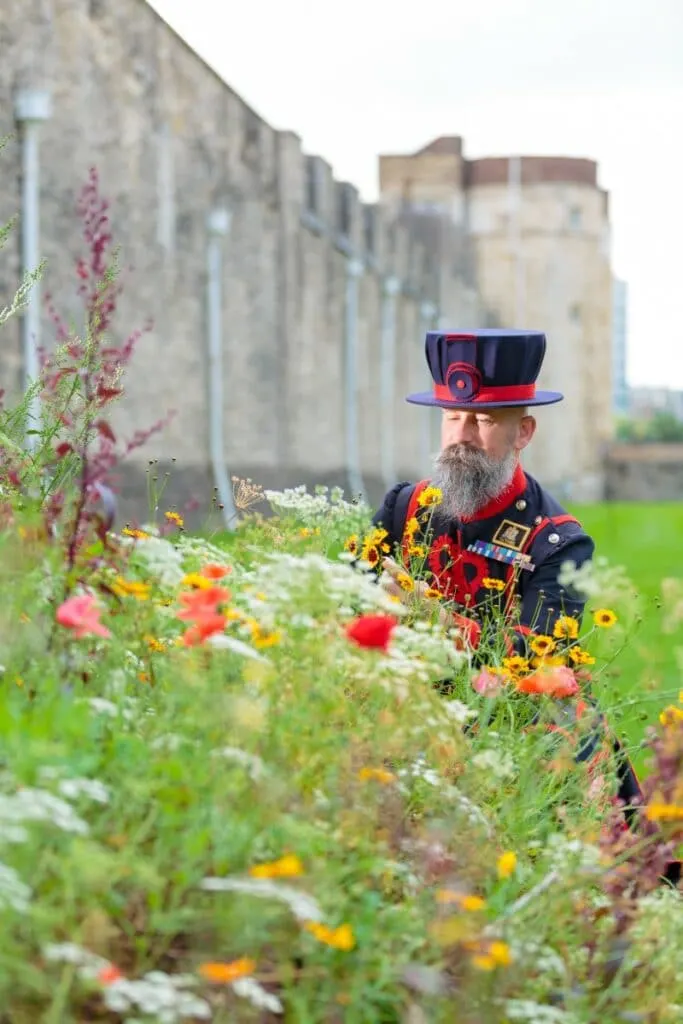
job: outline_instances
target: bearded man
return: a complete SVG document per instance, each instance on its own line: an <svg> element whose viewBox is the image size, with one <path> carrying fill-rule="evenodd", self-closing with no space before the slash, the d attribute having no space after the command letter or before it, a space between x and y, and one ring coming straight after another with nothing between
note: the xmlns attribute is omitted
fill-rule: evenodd
<svg viewBox="0 0 683 1024"><path fill-rule="evenodd" d="M594 543L574 518L521 467L520 455L536 434L536 421L530 409L562 401L562 393L538 390L536 384L547 346L544 333L487 329L465 333L427 332L426 358L434 382L432 391L407 396L408 403L442 408L441 450L436 459L432 479L415 484L399 483L388 492L374 518L374 525L387 531L386 543L402 551L404 562L447 600L455 624L460 626L473 648L477 646L492 607L497 608L496 629L500 630L501 613L509 624L508 647L525 654L526 636L564 633L567 640L576 636L584 605L582 597L560 582L562 566L569 561L579 566L593 557ZM399 594L397 579L403 570L393 558L383 560L389 589Z"/></svg>

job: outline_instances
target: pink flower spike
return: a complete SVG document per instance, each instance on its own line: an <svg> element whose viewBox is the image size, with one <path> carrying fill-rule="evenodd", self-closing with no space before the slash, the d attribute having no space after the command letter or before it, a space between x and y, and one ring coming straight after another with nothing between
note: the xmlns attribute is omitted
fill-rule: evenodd
<svg viewBox="0 0 683 1024"><path fill-rule="evenodd" d="M487 697L494 697L500 694L503 688L501 676L490 672L483 668L472 681L472 686L475 691L480 694Z"/></svg>
<svg viewBox="0 0 683 1024"><path fill-rule="evenodd" d="M109 637L113 634L99 622L100 611L96 604L95 598L91 595L81 595L69 598L60 605L56 613L56 621L61 625L73 631L74 637L79 638L89 635L95 635L103 637Z"/></svg>

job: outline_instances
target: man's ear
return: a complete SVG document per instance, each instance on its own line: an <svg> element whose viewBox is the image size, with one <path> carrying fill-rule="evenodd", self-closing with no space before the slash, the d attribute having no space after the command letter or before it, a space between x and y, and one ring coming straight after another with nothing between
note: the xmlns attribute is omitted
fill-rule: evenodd
<svg viewBox="0 0 683 1024"><path fill-rule="evenodd" d="M515 447L518 451L522 451L531 441L536 431L536 419L531 415L525 414L520 421L518 429L518 435Z"/></svg>

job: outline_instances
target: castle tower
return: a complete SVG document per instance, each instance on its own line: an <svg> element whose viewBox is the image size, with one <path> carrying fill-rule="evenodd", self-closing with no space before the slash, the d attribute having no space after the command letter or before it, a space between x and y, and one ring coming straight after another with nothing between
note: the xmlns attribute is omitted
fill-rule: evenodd
<svg viewBox="0 0 683 1024"><path fill-rule="evenodd" d="M468 161L463 158L461 139L442 137L412 156L380 156L380 197L384 205L425 210L456 220L466 231L474 265L475 280L491 320L505 327L526 327L547 333L548 353L539 384L565 392L567 402L542 412L542 428L525 458L526 466L567 499L588 500L602 495L602 448L611 435L612 294L607 193L598 186L596 162L564 157L495 157Z"/></svg>

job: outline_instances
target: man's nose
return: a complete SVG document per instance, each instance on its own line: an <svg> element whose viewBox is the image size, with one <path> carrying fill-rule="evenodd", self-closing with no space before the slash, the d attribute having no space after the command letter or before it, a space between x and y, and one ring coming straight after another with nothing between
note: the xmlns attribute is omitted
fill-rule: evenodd
<svg viewBox="0 0 683 1024"><path fill-rule="evenodd" d="M452 421L449 425L449 443L453 444L464 443L475 443L477 436L477 427L475 422L467 417L460 420Z"/></svg>

